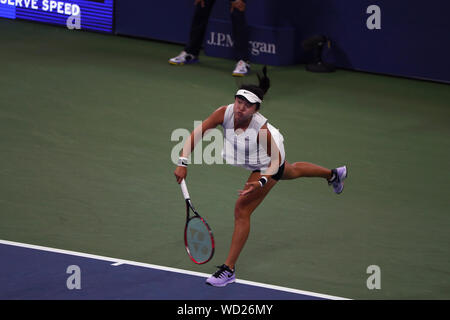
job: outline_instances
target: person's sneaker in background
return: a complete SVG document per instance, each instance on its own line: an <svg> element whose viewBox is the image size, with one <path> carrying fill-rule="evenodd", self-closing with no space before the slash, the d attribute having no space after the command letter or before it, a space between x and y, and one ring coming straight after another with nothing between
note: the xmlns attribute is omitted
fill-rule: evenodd
<svg viewBox="0 0 450 320"><path fill-rule="evenodd" d="M242 60L239 60L236 65L234 70L232 74L234 76L242 77L249 73L250 69L250 64L249 64Z"/></svg>
<svg viewBox="0 0 450 320"><path fill-rule="evenodd" d="M192 64L198 62L198 58L195 56L184 51L182 51L179 55L173 58L169 59L169 63L173 65L177 65Z"/></svg>

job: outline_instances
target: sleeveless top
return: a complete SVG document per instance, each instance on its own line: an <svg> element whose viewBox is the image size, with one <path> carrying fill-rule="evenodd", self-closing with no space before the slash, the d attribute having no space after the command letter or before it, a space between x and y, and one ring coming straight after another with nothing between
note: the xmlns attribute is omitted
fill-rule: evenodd
<svg viewBox="0 0 450 320"><path fill-rule="evenodd" d="M285 157L284 147L283 143L284 139L280 132L274 127L268 123L266 118L258 112L254 114L248 127L244 132L241 128L235 131L234 124L234 104L230 104L226 109L222 126L224 130L224 144L222 152L222 156L226 162L228 164L245 168L249 170L259 170L263 171L269 167L271 160L270 156L265 151L267 139L263 129L260 135L258 144L258 134L262 126L267 123L267 126L281 154L281 161L280 166L284 163Z"/></svg>

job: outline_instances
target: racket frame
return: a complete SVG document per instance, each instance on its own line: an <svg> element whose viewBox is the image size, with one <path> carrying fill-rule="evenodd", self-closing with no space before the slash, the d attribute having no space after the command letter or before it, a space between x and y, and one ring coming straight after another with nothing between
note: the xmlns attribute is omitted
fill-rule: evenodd
<svg viewBox="0 0 450 320"><path fill-rule="evenodd" d="M214 237L211 229L209 225L206 220L202 218L193 205L188 192L185 180L182 180L181 185L182 191L185 198L186 206L186 221L184 233L184 239L186 251L188 255L193 262L197 264L204 264L210 261L214 255L215 247ZM197 261L191 254L188 246L187 235L187 231L188 223L193 219L200 219L205 226L208 231L211 242L212 247L210 255L205 261ZM192 211L194 215L192 217L189 212Z"/></svg>

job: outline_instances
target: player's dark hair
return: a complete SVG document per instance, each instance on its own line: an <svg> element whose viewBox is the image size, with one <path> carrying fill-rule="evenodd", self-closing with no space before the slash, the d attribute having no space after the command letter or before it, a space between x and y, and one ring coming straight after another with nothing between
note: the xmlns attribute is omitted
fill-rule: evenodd
<svg viewBox="0 0 450 320"><path fill-rule="evenodd" d="M265 94L266 94L270 87L270 80L267 75L267 68L268 67L264 66L262 72L262 76L259 72L257 75L259 81L259 85L249 84L244 84L239 88L242 89L247 90L253 93L258 96L262 101L263 99ZM257 103L257 104L257 109L261 108L259 103Z"/></svg>

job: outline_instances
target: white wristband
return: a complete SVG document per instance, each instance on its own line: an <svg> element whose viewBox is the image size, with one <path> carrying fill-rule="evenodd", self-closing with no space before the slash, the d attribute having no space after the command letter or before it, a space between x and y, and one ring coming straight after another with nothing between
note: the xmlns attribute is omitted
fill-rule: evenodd
<svg viewBox="0 0 450 320"><path fill-rule="evenodd" d="M178 166L187 167L188 165L188 158L184 157L179 157L178 164Z"/></svg>
<svg viewBox="0 0 450 320"><path fill-rule="evenodd" d="M259 181L261 187L262 187L266 184L268 180L267 177L264 176L260 178Z"/></svg>

